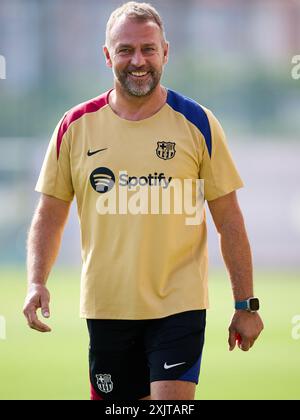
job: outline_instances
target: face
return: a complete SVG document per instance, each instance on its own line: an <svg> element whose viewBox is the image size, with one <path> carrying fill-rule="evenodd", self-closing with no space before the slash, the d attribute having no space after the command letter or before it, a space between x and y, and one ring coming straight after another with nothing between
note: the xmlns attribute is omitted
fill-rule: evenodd
<svg viewBox="0 0 300 420"><path fill-rule="evenodd" d="M116 81L126 93L132 96L140 97L149 95L158 85L161 79L164 65L167 63L168 55L168 44L163 41L160 29L156 23L151 21L138 21L127 18L121 18L113 27L111 31L109 48L104 47L104 51L107 65L112 68Z"/></svg>

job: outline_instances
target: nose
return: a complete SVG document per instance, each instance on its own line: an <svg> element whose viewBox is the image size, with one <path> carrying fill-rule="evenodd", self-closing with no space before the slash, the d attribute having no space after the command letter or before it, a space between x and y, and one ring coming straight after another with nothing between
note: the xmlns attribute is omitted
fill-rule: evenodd
<svg viewBox="0 0 300 420"><path fill-rule="evenodd" d="M142 67L146 62L144 57L142 51L138 50L135 50L135 51L131 58L131 64L136 67Z"/></svg>

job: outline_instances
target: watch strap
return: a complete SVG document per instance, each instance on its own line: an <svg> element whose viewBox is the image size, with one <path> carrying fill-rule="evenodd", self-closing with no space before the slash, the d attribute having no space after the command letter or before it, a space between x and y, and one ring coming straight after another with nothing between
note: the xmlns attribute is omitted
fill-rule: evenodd
<svg viewBox="0 0 300 420"><path fill-rule="evenodd" d="M235 304L235 309L238 310L248 310L249 308L248 300L243 300L245 301L236 301Z"/></svg>

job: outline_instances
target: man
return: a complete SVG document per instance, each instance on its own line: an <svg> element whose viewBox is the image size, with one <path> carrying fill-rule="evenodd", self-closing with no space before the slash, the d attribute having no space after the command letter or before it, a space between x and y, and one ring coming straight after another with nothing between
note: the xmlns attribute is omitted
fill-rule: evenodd
<svg viewBox="0 0 300 420"><path fill-rule="evenodd" d="M72 199L76 196L81 229L82 257L81 316L87 320L90 337L90 374L92 399L159 399L164 400L193 399L198 381L204 337L206 310L208 306L207 287L207 250L205 217L202 223L188 225L180 213L155 211L150 214L137 203L143 195L134 196L146 186L149 193L169 191L176 181L204 179L204 195L220 236L222 253L230 275L236 308L229 330L229 346L232 351L237 342L242 351L249 351L264 326L257 312L258 304L253 291L251 253L235 190L243 186L227 147L223 131L212 113L192 100L160 85L163 69L168 59L169 48L160 16L150 4L129 2L113 12L108 22L104 50L107 65L113 69L114 89L67 112L58 125L52 138L37 185L37 191L42 193L31 227L28 240L28 291L24 311L30 327L46 333L51 329L39 320L36 312L40 307L45 318L50 316L49 304L50 296L46 286L46 281L57 255ZM124 204L129 195L131 208Z"/></svg>

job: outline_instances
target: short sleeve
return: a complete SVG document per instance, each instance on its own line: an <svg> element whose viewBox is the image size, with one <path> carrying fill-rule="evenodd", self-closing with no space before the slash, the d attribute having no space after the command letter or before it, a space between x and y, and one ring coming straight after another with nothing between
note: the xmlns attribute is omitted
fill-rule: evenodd
<svg viewBox="0 0 300 420"><path fill-rule="evenodd" d="M227 144L225 134L218 120L209 110L205 109L209 122L211 134L211 151L205 145L200 166L200 178L204 180L204 189L205 199L208 201L216 199L242 187L243 187L243 183L236 168Z"/></svg>
<svg viewBox="0 0 300 420"><path fill-rule="evenodd" d="M61 126L63 122L63 118L55 129L49 144L48 148L37 183L35 190L42 193L52 196L65 201L72 201L74 195L74 191L72 181L70 159L70 145L68 141L68 132L64 133L62 139L59 138Z"/></svg>

